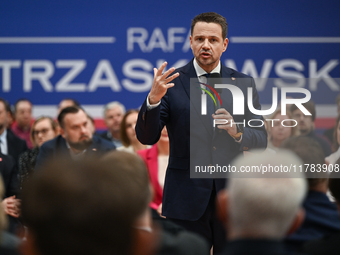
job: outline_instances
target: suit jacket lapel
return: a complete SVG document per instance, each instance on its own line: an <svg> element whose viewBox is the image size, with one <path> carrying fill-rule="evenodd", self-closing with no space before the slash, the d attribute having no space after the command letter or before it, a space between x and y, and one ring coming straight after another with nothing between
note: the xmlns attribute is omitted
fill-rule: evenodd
<svg viewBox="0 0 340 255"><path fill-rule="evenodd" d="M187 95L190 100L190 118L194 118L196 120L200 120L201 124L205 127L208 133L213 134L213 130L211 124L210 116L206 115L201 115L201 97L202 93L197 75L193 65L193 60L184 68L182 78L181 75L180 75L183 86ZM191 121L190 121L191 124L195 122Z"/></svg>

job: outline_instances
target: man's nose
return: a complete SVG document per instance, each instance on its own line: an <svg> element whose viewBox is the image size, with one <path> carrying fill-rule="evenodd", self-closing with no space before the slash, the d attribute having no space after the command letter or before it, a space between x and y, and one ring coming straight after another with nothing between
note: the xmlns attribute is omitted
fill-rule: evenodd
<svg viewBox="0 0 340 255"><path fill-rule="evenodd" d="M85 132L86 134L89 128L88 126L83 126L81 127L81 131L84 135Z"/></svg>
<svg viewBox="0 0 340 255"><path fill-rule="evenodd" d="M203 48L206 49L210 49L210 44L208 39L205 39L203 43Z"/></svg>

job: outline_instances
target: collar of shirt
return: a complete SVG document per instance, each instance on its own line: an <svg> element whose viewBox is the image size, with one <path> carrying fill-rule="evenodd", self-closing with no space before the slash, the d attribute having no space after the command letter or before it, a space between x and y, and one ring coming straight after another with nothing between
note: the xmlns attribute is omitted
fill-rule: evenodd
<svg viewBox="0 0 340 255"><path fill-rule="evenodd" d="M193 63L195 71L196 71L197 77L201 77L203 75L207 74L207 73L204 69L200 67L195 58L194 57L194 61ZM221 65L220 60L218 64L210 73L220 73L221 67Z"/></svg>
<svg viewBox="0 0 340 255"><path fill-rule="evenodd" d="M203 83L207 83L207 79L205 75L207 72L199 66L195 58L194 59L193 63L199 82ZM210 73L220 73L221 67L220 60L218 64ZM206 86L202 84L200 84L200 87L204 89L206 88ZM205 91L202 90L202 94L205 94Z"/></svg>
<svg viewBox="0 0 340 255"><path fill-rule="evenodd" d="M1 150L2 154L3 154L7 155L8 151L7 145L7 141L6 136L7 138L7 130L5 129L3 133L0 136L0 142Z"/></svg>

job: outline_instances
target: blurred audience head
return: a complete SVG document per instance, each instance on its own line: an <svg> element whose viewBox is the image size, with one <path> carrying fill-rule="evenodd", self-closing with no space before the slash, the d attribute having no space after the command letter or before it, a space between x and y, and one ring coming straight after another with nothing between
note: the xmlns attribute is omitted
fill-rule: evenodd
<svg viewBox="0 0 340 255"><path fill-rule="evenodd" d="M11 109L10 105L6 99L0 98L0 135L6 128L7 130L9 117L11 110Z"/></svg>
<svg viewBox="0 0 340 255"><path fill-rule="evenodd" d="M125 106L116 100L105 105L103 114L104 116L105 123L108 129L111 134L118 134L119 137L120 126L123 118L123 117L126 112Z"/></svg>
<svg viewBox="0 0 340 255"><path fill-rule="evenodd" d="M335 151L339 148L340 144L340 115L339 115L336 120L336 123L334 128L333 137L333 150Z"/></svg>
<svg viewBox="0 0 340 255"><path fill-rule="evenodd" d="M282 143L281 148L289 150L293 152L300 157L303 162L302 167L303 165L303 171L308 182L309 189L319 189L321 184L325 189L327 186L328 175L327 170L325 162L325 157L322 149L318 142L311 138L302 136L298 137L293 137L288 139ZM314 166L316 167L319 164L321 168L325 167L322 172L315 171L311 168Z"/></svg>
<svg viewBox="0 0 340 255"><path fill-rule="evenodd" d="M60 134L66 141L73 151L79 152L84 150L88 148L92 143L92 138L93 134L91 132L87 115L82 108L74 106L70 106L63 109L58 116L58 120L60 127Z"/></svg>
<svg viewBox="0 0 340 255"><path fill-rule="evenodd" d="M249 238L254 239L274 239L279 240L284 238L287 234L292 232L298 228L302 222L304 214L301 205L306 193L306 182L301 173L292 173L286 172L276 173L269 173L264 177L262 173L255 172L243 174L241 179L239 173L232 173L228 178L228 183L226 191L222 191L218 197L219 202L220 216L226 224L228 236L230 240ZM268 165L281 167L280 165L294 164L298 165L302 163L300 159L292 153L287 151L281 151L276 154L267 152L250 154L245 157L238 157L233 164L238 169L248 166L250 167Z"/></svg>
<svg viewBox="0 0 340 255"><path fill-rule="evenodd" d="M34 146L35 147L39 147L45 142L52 139L58 135L58 126L57 124L51 117L47 116L42 116L38 118L37 118L33 124L32 124L30 136L31 141Z"/></svg>
<svg viewBox="0 0 340 255"><path fill-rule="evenodd" d="M340 114L340 94L338 94L336 98L337 112L339 116Z"/></svg>
<svg viewBox="0 0 340 255"><path fill-rule="evenodd" d="M119 151L113 151L106 154L102 159L105 164L111 166L112 171L118 171L124 176L125 180L128 184L130 191L133 196L134 210L134 220L132 224L135 231L136 238L133 245L133 254L153 254L159 245L159 234L158 229L153 227L151 212L149 206L149 204L152 199L153 193L149 178L148 171L142 159L135 154ZM123 182L119 185L125 185Z"/></svg>
<svg viewBox="0 0 340 255"><path fill-rule="evenodd" d="M120 133L120 137L123 145L126 147L130 146L130 145L136 141L137 141L136 133L135 132L135 128L138 116L139 111L134 109L127 111L124 116L121 123Z"/></svg>
<svg viewBox="0 0 340 255"><path fill-rule="evenodd" d="M133 254L133 246L136 238L133 227L136 219L143 213L146 202L149 196L146 191L141 190L143 180L136 178L132 182L132 177L126 169L140 167L140 165L129 160L125 160L123 156L119 156L116 160L106 162L95 158L88 158L81 161L76 161L61 159L48 163L40 171L35 173L22 189L22 210L23 222L28 228L27 241L22 250L24 255L38 254L45 255L85 255L93 255L97 254L108 255L118 255Z"/></svg>
<svg viewBox="0 0 340 255"><path fill-rule="evenodd" d="M95 134L96 130L94 119L88 114L87 114L89 129L90 127L90 132L93 134Z"/></svg>
<svg viewBox="0 0 340 255"><path fill-rule="evenodd" d="M276 120L268 123L266 124L269 124L271 129L270 134L271 134L270 139L270 140L274 146L275 147L279 147L283 141L290 137L298 135L298 129L296 123L292 120L293 118L291 113L287 111L285 115L281 115L281 110L279 107L272 115L269 119L274 119Z"/></svg>
<svg viewBox="0 0 340 255"><path fill-rule="evenodd" d="M30 127L32 119L32 103L27 99L20 99L15 103L14 108L15 121L16 121L18 126L22 128L28 129Z"/></svg>
<svg viewBox="0 0 340 255"><path fill-rule="evenodd" d="M58 106L58 116L62 110L67 107L72 106L80 107L80 106L79 102L74 99L68 98L66 98L61 101L60 102Z"/></svg>
<svg viewBox="0 0 340 255"><path fill-rule="evenodd" d="M169 143L169 139L167 130L166 126L164 126L161 132L161 134L160 138L158 142L163 143Z"/></svg>
<svg viewBox="0 0 340 255"><path fill-rule="evenodd" d="M292 105L290 109L292 113L294 119L298 122L298 126L299 130L302 135L306 135L310 133L314 128L314 123L316 116L316 114L315 103L311 100L306 103L302 104L311 114L312 115L306 115L294 104Z"/></svg>

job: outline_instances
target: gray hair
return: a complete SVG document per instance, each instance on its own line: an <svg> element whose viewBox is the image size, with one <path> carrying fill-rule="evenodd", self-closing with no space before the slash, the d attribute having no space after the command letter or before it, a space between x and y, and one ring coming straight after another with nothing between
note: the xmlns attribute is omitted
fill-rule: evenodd
<svg viewBox="0 0 340 255"><path fill-rule="evenodd" d="M105 117L107 111L116 107L120 107L122 111L122 115L124 115L126 111L126 110L125 106L121 103L117 101L113 101L108 103L104 106L103 116Z"/></svg>
<svg viewBox="0 0 340 255"><path fill-rule="evenodd" d="M250 173L242 177L238 174L231 174L228 184L227 190L229 197L229 204L230 226L236 235L241 235L244 233L259 236L277 239L282 239L287 232L299 210L306 193L307 185L302 173L291 172L273 173L264 175L261 173ZM233 164L239 169L245 166L262 166L266 165L277 166L286 166L291 164L297 167L303 164L301 160L293 153L286 151L281 151L276 154L265 152L260 154L256 153L237 158Z"/></svg>

